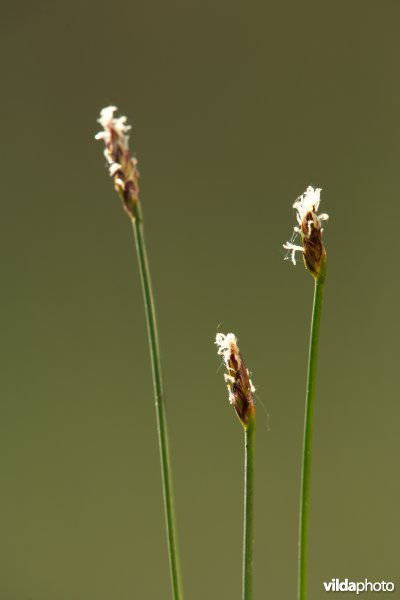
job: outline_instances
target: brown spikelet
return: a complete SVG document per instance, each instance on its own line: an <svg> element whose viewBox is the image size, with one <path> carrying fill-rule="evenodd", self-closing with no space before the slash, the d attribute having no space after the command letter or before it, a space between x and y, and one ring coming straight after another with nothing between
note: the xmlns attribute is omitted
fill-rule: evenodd
<svg viewBox="0 0 400 600"><path fill-rule="evenodd" d="M322 238L322 222L328 219L328 214L317 214L320 202L320 188L312 188L310 185L305 192L296 201L293 205L297 212L296 216L299 226L294 227L294 232L301 235L302 246L294 244L290 241L283 245L289 251L292 263L296 265L295 254L298 251L302 253L305 266L317 281L324 276L326 264L326 253ZM288 254L285 258L290 258Z"/></svg>
<svg viewBox="0 0 400 600"><path fill-rule="evenodd" d="M102 109L98 121L104 129L96 135L96 139L103 139L105 144L104 154L106 158L109 168L109 172L114 182L114 186L121 198L124 209L130 218L134 221L134 207L139 201L139 175L136 158L130 155L129 148L129 138L128 133L130 126L126 124L126 117L115 118L114 114L116 107L110 106Z"/></svg>
<svg viewBox="0 0 400 600"><path fill-rule="evenodd" d="M255 409L253 395L255 389L250 379L249 372L238 349L236 336L232 333L227 334L217 333L215 344L219 347L218 354L223 356L224 361L227 371L224 375L228 390L230 403L234 406L238 417L244 428L247 429L249 423L255 415Z"/></svg>

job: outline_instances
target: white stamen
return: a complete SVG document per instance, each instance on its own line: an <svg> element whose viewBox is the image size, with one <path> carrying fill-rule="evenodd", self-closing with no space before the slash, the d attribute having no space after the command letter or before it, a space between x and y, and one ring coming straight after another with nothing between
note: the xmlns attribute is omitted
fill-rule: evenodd
<svg viewBox="0 0 400 600"><path fill-rule="evenodd" d="M109 142L111 137L111 131L114 131L118 137L121 144L125 149L128 149L128 143L129 137L127 134L131 127L132 126L126 124L127 118L125 115L114 119L114 114L117 109L117 106L109 106L102 109L100 113L100 117L97 122L102 126L104 130L96 134L95 139L103 139L107 142Z"/></svg>
<svg viewBox="0 0 400 600"><path fill-rule="evenodd" d="M227 368L229 368L229 360L232 353L239 368L241 363L238 346L237 345L237 338L233 333L229 333L226 335L222 333L217 333L215 343L219 347L218 352L219 355L223 356L224 362Z"/></svg>
<svg viewBox="0 0 400 600"><path fill-rule="evenodd" d="M304 251L303 247L298 245L293 244L289 242L287 242L282 246L286 249L290 251L291 259L291 260L295 266L296 265L295 254L298 251L303 253ZM285 260L289 258L290 257L286 255Z"/></svg>
<svg viewBox="0 0 400 600"><path fill-rule="evenodd" d="M311 237L312 228L321 229L321 220L328 220L328 215L324 213L318 216L317 212L320 204L320 196L321 188L313 188L312 186L308 186L305 192L297 198L293 205L297 212L296 218L300 226L311 213L312 219L307 219L306 223L307 227L307 237Z"/></svg>
<svg viewBox="0 0 400 600"><path fill-rule="evenodd" d="M98 121L103 128L106 128L108 124L112 121L114 113L117 109L117 107L115 106L109 106L104 108L103 108L100 113L100 117Z"/></svg>
<svg viewBox="0 0 400 600"><path fill-rule="evenodd" d="M312 186L308 186L305 192L294 201L293 207L298 211L298 215L301 220L302 221L308 213L316 213L318 210L320 202L320 196L321 188L313 188Z"/></svg>
<svg viewBox="0 0 400 600"><path fill-rule="evenodd" d="M117 171L121 170L121 165L117 163L112 163L110 167L109 168L109 173L111 177L113 177Z"/></svg>
<svg viewBox="0 0 400 600"><path fill-rule="evenodd" d="M100 131L95 135L95 139L98 140L105 139L107 142L108 140L110 135L108 131Z"/></svg>

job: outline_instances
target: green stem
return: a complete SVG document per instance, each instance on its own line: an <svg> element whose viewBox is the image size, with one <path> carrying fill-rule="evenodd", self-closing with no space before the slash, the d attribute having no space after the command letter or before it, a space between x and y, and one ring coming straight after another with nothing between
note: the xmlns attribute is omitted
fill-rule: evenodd
<svg viewBox="0 0 400 600"><path fill-rule="evenodd" d="M317 360L320 324L325 276L325 264L319 278L315 279L314 296L309 351L305 420L303 447L303 460L301 482L300 518L299 539L298 576L298 600L306 600L307 596L307 575L308 553L308 537L310 490L311 460L314 406Z"/></svg>
<svg viewBox="0 0 400 600"><path fill-rule="evenodd" d="M160 356L156 318L152 287L149 267L144 236L142 214L139 202L136 202L133 211L134 215L133 226L143 292L151 359L157 421L157 426L160 456L166 526L173 596L173 600L183 600L183 595L175 518L172 475L170 461L166 414L160 362Z"/></svg>
<svg viewBox="0 0 400 600"><path fill-rule="evenodd" d="M244 522L243 545L243 600L251 600L253 596L253 558L254 536L253 532L254 518L254 453L255 423L254 415L251 415L249 422L245 430L245 462L244 485Z"/></svg>

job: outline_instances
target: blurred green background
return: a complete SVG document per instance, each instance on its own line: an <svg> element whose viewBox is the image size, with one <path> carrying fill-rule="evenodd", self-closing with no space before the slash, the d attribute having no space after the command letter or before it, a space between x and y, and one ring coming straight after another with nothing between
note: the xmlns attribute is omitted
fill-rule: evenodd
<svg viewBox="0 0 400 600"><path fill-rule="evenodd" d="M291 204L309 183L323 188L321 209L331 215L325 231L329 267L322 327L315 424L311 517L310 600L325 598L321 583L334 577L395 581L400 598L399 559L400 504L399 457L399 302L398 223L400 219L400 50L398 1L203 1L59 2L4 2L1 25L2 117L1 239L3 259L1 294L2 366L0 416L0 600L93 600L170 599L170 593L152 389L142 299L131 229L105 168L101 144L94 140L100 108L115 103L133 124L132 145L139 160L143 206L158 310L187 600L240 599L242 514L242 431L228 400L213 341L217 330L235 332L258 392L255 577L257 598L295 598L299 491L306 365L313 282L302 267L285 262L283 246L296 222Z"/></svg>

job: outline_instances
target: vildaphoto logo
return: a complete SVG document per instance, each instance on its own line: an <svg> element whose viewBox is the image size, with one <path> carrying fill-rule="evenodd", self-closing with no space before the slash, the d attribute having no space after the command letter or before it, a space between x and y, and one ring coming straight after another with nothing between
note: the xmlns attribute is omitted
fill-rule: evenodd
<svg viewBox="0 0 400 600"><path fill-rule="evenodd" d="M357 594L370 591L377 592L393 592L395 589L395 584L390 581L384 581L372 582L367 579L363 581L351 581L347 578L342 580L334 578L328 582L323 582L323 586L326 592L354 592Z"/></svg>

